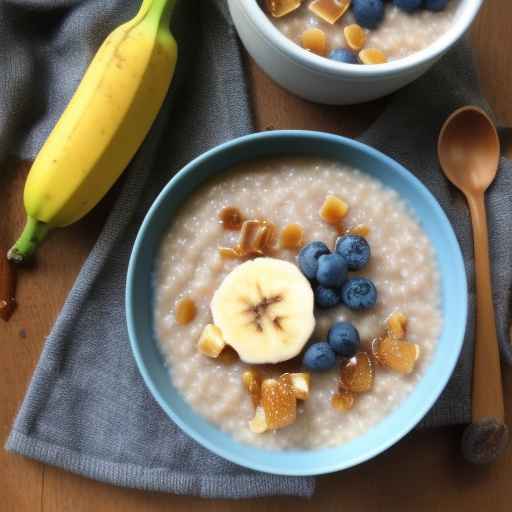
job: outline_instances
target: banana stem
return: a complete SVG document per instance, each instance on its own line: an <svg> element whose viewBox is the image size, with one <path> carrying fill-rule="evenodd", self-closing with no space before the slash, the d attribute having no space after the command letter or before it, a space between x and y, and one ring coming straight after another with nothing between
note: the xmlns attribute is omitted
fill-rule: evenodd
<svg viewBox="0 0 512 512"><path fill-rule="evenodd" d="M143 0L143 1L137 15L141 19L146 17L161 20L161 23L165 26L169 25L171 16L177 0Z"/></svg>
<svg viewBox="0 0 512 512"><path fill-rule="evenodd" d="M35 251L39 244L44 240L49 230L49 225L32 217L28 216L25 227L21 235L13 247L9 251L7 255L8 259L16 263L22 263L27 261Z"/></svg>
<svg viewBox="0 0 512 512"><path fill-rule="evenodd" d="M164 9L162 19L162 23L164 27L168 28L170 23L171 17L174 10L176 4L176 0L164 0L165 4L163 8Z"/></svg>

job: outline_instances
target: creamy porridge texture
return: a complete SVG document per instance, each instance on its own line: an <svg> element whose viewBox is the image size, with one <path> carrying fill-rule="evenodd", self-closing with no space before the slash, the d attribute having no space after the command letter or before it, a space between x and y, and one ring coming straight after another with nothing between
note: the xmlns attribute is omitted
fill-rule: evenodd
<svg viewBox="0 0 512 512"><path fill-rule="evenodd" d="M366 38L365 48L375 48L383 52L388 61L396 60L413 54L429 46L449 30L453 23L459 4L459 0L450 0L445 8L441 11L435 11L420 9L413 12L408 12L401 9L389 2L385 5L383 21L374 28L365 28ZM336 23L331 24L323 20L308 9L309 2L303 2L298 9L285 16L277 18L269 16L273 24L287 37L302 47L302 36L305 30L312 28L318 28L325 33L327 41L326 56L335 49L348 47L344 32L344 27L357 23L351 8Z"/></svg>
<svg viewBox="0 0 512 512"><path fill-rule="evenodd" d="M406 204L395 192L369 176L336 162L316 159L284 158L257 160L241 165L206 184L193 195L179 211L162 242L155 273L155 329L174 385L195 410L238 440L271 449L315 448L340 444L362 434L386 416L410 393L428 365L441 329L439 280L433 248ZM370 264L361 273L375 282L379 295L376 308L365 312L353 312L342 306L315 312L316 325L312 340L324 340L330 326L337 320L349 320L359 331L363 348L381 332L387 317L398 309L408 317L407 339L421 346L421 356L413 373L404 375L383 369L376 372L371 392L360 395L351 411L341 412L332 408L331 399L338 386L339 374L338 369L312 375L310 399L300 403L296 422L282 430L257 434L248 429L248 422L254 415L254 408L242 381L242 374L249 367L240 361L230 364L201 355L197 350L197 342L205 325L211 322L210 301L224 277L241 262L220 258L217 247L236 245L240 233L223 229L218 219L219 211L225 206L237 207L248 218L265 218L281 229L292 222L303 226L305 241L320 240L332 248L337 235L333 227L323 222L318 213L327 194L343 198L350 206L345 225L365 224L371 228L367 238L372 250ZM182 298L191 298L198 309L194 320L186 325L177 325L174 305ZM296 263L297 251L278 250L275 257Z"/></svg>

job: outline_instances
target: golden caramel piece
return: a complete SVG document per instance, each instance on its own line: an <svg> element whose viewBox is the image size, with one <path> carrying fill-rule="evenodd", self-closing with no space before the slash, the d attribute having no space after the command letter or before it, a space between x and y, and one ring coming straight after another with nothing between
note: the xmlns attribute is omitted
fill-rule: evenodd
<svg viewBox="0 0 512 512"><path fill-rule="evenodd" d="M241 229L244 219L242 213L237 208L233 207L223 207L219 213L218 217L223 226L227 230L233 230L237 231Z"/></svg>
<svg viewBox="0 0 512 512"><path fill-rule="evenodd" d="M297 400L306 400L309 398L310 384L311 377L309 373L302 372L300 373L291 373L282 375L289 375L295 396Z"/></svg>
<svg viewBox="0 0 512 512"><path fill-rule="evenodd" d="M339 411L344 412L350 410L353 406L355 399L354 394L348 391L340 390L339 392L334 394L331 399L331 404L333 408Z"/></svg>
<svg viewBox="0 0 512 512"><path fill-rule="evenodd" d="M301 6L302 0L266 0L266 9L273 17L278 18L282 17L292 12Z"/></svg>
<svg viewBox="0 0 512 512"><path fill-rule="evenodd" d="M218 247L219 253L223 259L242 259L263 256L272 252L276 236L277 230L275 225L269 221L252 219L244 221L241 226L239 240L238 244L234 247Z"/></svg>
<svg viewBox="0 0 512 512"><path fill-rule="evenodd" d="M267 250L271 249L276 237L277 229L275 225L268 221L264 220L262 221L257 221L260 223L259 228L255 236L253 246L253 250L260 251L264 254Z"/></svg>
<svg viewBox="0 0 512 512"><path fill-rule="evenodd" d="M257 235L260 228L260 221L256 220L247 220L242 224L238 246L240 253L244 254L252 250L254 246L254 240Z"/></svg>
<svg viewBox="0 0 512 512"><path fill-rule="evenodd" d="M374 367L368 355L364 352L360 352L341 365L340 374L340 389L357 393L365 392L371 389L373 383L374 373Z"/></svg>
<svg viewBox="0 0 512 512"><path fill-rule="evenodd" d="M302 44L303 48L311 52L321 56L325 56L327 52L327 42L326 35L321 29L315 28L311 28L304 31L302 35Z"/></svg>
<svg viewBox="0 0 512 512"><path fill-rule="evenodd" d="M370 344L370 350L369 354L374 364L377 364L381 366L384 366L384 362L380 359L379 351L379 347L381 342L383 338L382 337L378 337L373 339Z"/></svg>
<svg viewBox="0 0 512 512"><path fill-rule="evenodd" d="M206 356L213 358L217 358L221 353L226 345L220 329L216 326L212 324L207 324L203 330L203 331L198 342L198 348L199 352Z"/></svg>
<svg viewBox="0 0 512 512"><path fill-rule="evenodd" d="M270 222L263 220L247 220L242 225L238 246L235 248L239 253L241 257L250 256L259 256L263 255L271 250L277 232L275 225Z"/></svg>
<svg viewBox="0 0 512 512"><path fill-rule="evenodd" d="M366 42L366 34L363 28L357 24L347 25L344 29L344 35L347 45L353 50L357 51L361 50Z"/></svg>
<svg viewBox="0 0 512 512"><path fill-rule="evenodd" d="M407 317L400 311L394 311L389 317L386 322L388 334L395 338L399 339L403 339L406 335L407 323Z"/></svg>
<svg viewBox="0 0 512 512"><path fill-rule="evenodd" d="M186 325L193 321L197 313L197 309L195 304L193 300L189 298L184 298L177 301L175 305L175 312L176 322L180 325Z"/></svg>
<svg viewBox="0 0 512 512"><path fill-rule="evenodd" d="M409 374L414 370L415 364L420 355L420 347L416 344L403 340L390 337L386 337L381 339L378 345L378 356L379 362L385 366L401 374Z"/></svg>
<svg viewBox="0 0 512 512"><path fill-rule="evenodd" d="M249 421L249 427L251 431L257 434L263 433L268 429L268 425L266 419L265 412L262 406L258 406L255 411L255 415L253 419Z"/></svg>
<svg viewBox="0 0 512 512"><path fill-rule="evenodd" d="M346 202L341 199L337 197L332 195L328 195L325 200L319 212L321 218L327 223L335 225L339 223L346 215L348 211L348 206Z"/></svg>
<svg viewBox="0 0 512 512"><path fill-rule="evenodd" d="M378 49L374 48L368 48L360 51L358 55L359 55L359 60L364 64L382 64L387 62L387 59L384 53Z"/></svg>
<svg viewBox="0 0 512 512"><path fill-rule="evenodd" d="M241 257L241 256L236 247L235 248L227 247L223 247L221 245L218 249L220 256L225 259L237 259Z"/></svg>
<svg viewBox="0 0 512 512"><path fill-rule="evenodd" d="M303 227L299 224L293 223L285 226L281 232L280 239L280 244L281 248L291 250L295 250L301 248L303 244L304 232Z"/></svg>
<svg viewBox="0 0 512 512"><path fill-rule="evenodd" d="M261 404L264 411L267 428L272 430L283 428L293 423L296 418L296 398L290 376L285 374L277 379L267 379L263 381L261 393Z"/></svg>
<svg viewBox="0 0 512 512"><path fill-rule="evenodd" d="M347 234L360 235L358 236L366 237L370 234L370 229L367 225L361 224L348 228L345 232Z"/></svg>
<svg viewBox="0 0 512 512"><path fill-rule="evenodd" d="M261 225L256 233L253 244L252 250L263 253L263 251L272 236L272 231L270 227L265 225Z"/></svg>
<svg viewBox="0 0 512 512"><path fill-rule="evenodd" d="M217 359L218 362L224 365L228 366L233 364L239 361L239 357L237 352L230 346L226 345L222 350Z"/></svg>
<svg viewBox="0 0 512 512"><path fill-rule="evenodd" d="M344 15L350 6L352 0L313 0L309 5L309 10L313 12L317 16L328 23L333 24Z"/></svg>
<svg viewBox="0 0 512 512"><path fill-rule="evenodd" d="M261 400L261 396L262 378L260 373L255 370L251 369L244 372L242 376L242 380L244 385L249 393L254 407L256 407L260 404Z"/></svg>

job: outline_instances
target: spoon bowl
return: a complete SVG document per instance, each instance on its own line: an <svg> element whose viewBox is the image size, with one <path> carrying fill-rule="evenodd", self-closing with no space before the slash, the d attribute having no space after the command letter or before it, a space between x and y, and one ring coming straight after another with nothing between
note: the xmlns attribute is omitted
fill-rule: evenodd
<svg viewBox="0 0 512 512"><path fill-rule="evenodd" d="M467 193L484 192L495 178L498 166L500 153L500 143L496 128L486 113L480 108L473 106L466 106L455 111L446 121L440 133L438 144L438 154L441 165L446 176L453 184L467 195Z"/></svg>

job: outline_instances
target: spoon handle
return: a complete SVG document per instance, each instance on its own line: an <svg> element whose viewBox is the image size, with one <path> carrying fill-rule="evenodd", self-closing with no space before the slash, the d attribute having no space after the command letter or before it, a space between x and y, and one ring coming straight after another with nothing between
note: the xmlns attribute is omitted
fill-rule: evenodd
<svg viewBox="0 0 512 512"><path fill-rule="evenodd" d="M489 254L487 220L486 215L484 193L482 192L467 197L472 220L474 244L476 284L477 299L476 304L476 328L473 379L472 417L474 423L486 418L495 420L500 424L504 424L504 409L499 350L496 332L495 315L492 297L491 279Z"/></svg>

